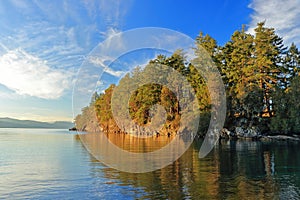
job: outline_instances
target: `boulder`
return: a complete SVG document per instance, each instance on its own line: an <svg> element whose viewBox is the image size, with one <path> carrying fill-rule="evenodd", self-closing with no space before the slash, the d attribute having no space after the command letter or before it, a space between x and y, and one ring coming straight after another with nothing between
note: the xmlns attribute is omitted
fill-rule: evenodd
<svg viewBox="0 0 300 200"><path fill-rule="evenodd" d="M244 137L245 133L244 129L241 127L235 127L235 135L238 137Z"/></svg>
<svg viewBox="0 0 300 200"><path fill-rule="evenodd" d="M247 137L252 138L256 138L261 136L261 134L258 128L256 127L251 127L249 129L248 128Z"/></svg>
<svg viewBox="0 0 300 200"><path fill-rule="evenodd" d="M236 139L237 137L235 133L235 132L230 131L226 128L223 128L220 132L220 138L223 139Z"/></svg>
<svg viewBox="0 0 300 200"><path fill-rule="evenodd" d="M228 129L224 128L220 131L220 138L223 139L229 139L230 135L230 131Z"/></svg>
<svg viewBox="0 0 300 200"><path fill-rule="evenodd" d="M236 139L237 137L235 133L235 132L230 131L230 138L232 139Z"/></svg>
<svg viewBox="0 0 300 200"><path fill-rule="evenodd" d="M261 134L258 128L256 127L236 127L235 129L235 133L238 138L245 138L245 139L249 138L253 139L257 138L261 136Z"/></svg>

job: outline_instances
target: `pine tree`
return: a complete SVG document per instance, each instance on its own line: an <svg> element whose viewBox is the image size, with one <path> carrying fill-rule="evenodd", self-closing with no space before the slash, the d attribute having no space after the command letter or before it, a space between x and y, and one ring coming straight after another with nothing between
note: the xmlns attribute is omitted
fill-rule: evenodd
<svg viewBox="0 0 300 200"><path fill-rule="evenodd" d="M299 100L300 92L300 77L295 77L291 82L289 89L285 89L278 87L275 94L274 99L274 103L276 106L275 115L271 120L271 131L276 134L300 134L300 104Z"/></svg>
<svg viewBox="0 0 300 200"><path fill-rule="evenodd" d="M252 35L245 32L245 26L243 26L241 31L235 31L231 37L230 41L226 43L224 47L220 48L219 56L220 62L222 65L221 69L222 71L224 84L225 84L227 96L227 108L228 110L226 126L241 125L241 120L248 126L253 124L255 119L257 121L257 113L259 113L262 108L261 104L260 91L255 84L255 78L256 76L254 68L254 61L253 57L254 47L254 38Z"/></svg>
<svg viewBox="0 0 300 200"><path fill-rule="evenodd" d="M278 81L278 75L282 72L282 67L281 63L282 56L285 49L283 44L283 40L276 34L274 29L265 27L265 23L260 21L255 29L254 48L254 63L255 67L256 79L258 86L263 92L263 97L264 109L261 113L261 115L266 114L270 117L273 115L272 110L272 93Z"/></svg>
<svg viewBox="0 0 300 200"><path fill-rule="evenodd" d="M286 89L287 88L290 86L292 79L300 75L299 73L300 67L300 52L294 43L292 43L290 47L287 51L283 60L283 69L281 77L281 81L279 83L280 86Z"/></svg>
<svg viewBox="0 0 300 200"><path fill-rule="evenodd" d="M196 56L198 52L199 53L199 46L201 46L201 48L204 48L212 58L215 56L218 48L216 40L214 39L209 35L208 34L204 35L203 32L200 32L199 36L196 37L196 52L195 50ZM200 52L201 54L201 51Z"/></svg>
<svg viewBox="0 0 300 200"><path fill-rule="evenodd" d="M276 34L274 29L265 27L265 22L257 23L254 35L246 33L244 25L241 30L234 32L230 40L223 46L218 46L216 40L209 36L202 33L196 38L195 59L188 63L182 50L175 51L171 57L160 55L150 61L148 65L143 69L136 67L133 71L122 78L119 82L118 86L112 85L102 94L95 93L90 106L83 108L82 113L75 118L76 125L82 129L92 120L91 115L97 114L100 125L106 131L111 131L117 127L112 115L112 103L113 91L118 91L118 97L114 99L114 112L125 118L123 110L128 108L120 99L129 99L129 112L131 119L141 125L147 125L151 123L152 105L159 104L165 108L167 115L167 120L165 128L175 130L179 127L180 117L188 107L179 103L187 93L185 83L171 75L174 70L187 80L195 92L200 112L200 132L205 133L210 121L210 114L214 108L211 102L217 93L217 85L211 72L214 68L212 62L220 70L226 90L228 114L225 127L232 128L239 126L258 126L262 130L285 134L300 133L300 106L298 98L300 94L300 52L294 43L288 50L284 47L282 39ZM128 124L124 123L119 124L122 131ZM145 80L149 80L150 84L145 84ZM188 93L191 99L192 94Z"/></svg>

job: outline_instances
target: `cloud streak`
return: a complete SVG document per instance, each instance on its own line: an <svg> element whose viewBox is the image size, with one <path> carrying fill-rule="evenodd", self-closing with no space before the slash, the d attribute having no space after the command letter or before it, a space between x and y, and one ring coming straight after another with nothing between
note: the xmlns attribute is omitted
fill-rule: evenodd
<svg viewBox="0 0 300 200"><path fill-rule="evenodd" d="M96 67L100 66L99 67L103 68L103 71L113 76L117 77L121 77L126 72L122 71L113 69L108 66L108 62L109 63L113 62L112 58L108 57L96 57L90 56L89 59L89 63L91 63L95 65Z"/></svg>
<svg viewBox="0 0 300 200"><path fill-rule="evenodd" d="M62 104L71 104L70 100L72 91L72 82L76 82L75 75L80 66L85 63L88 58L89 53L102 41L117 33L122 27L123 21L133 0L126 1L116 0L117 1L95 0L64 1L59 0L47 1L42 1L34 0L30 1L14 0L0 1L0 85L0 95L1 101L9 110L16 108L7 104L12 100L23 106L25 101L30 102L25 106L34 105L39 101L45 108L50 105L55 105L55 109L51 109L51 113L56 109L60 109L65 112L60 113L63 117L68 111L67 106L61 107ZM114 78L121 75L123 71L106 69L105 74L110 74L110 78ZM20 116L29 111L24 108L16 112L20 112ZM100 76L94 72L88 74L87 80L93 76ZM44 115L50 115L50 112L45 112ZM84 104L88 104L89 98ZM52 116L57 116L53 112Z"/></svg>
<svg viewBox="0 0 300 200"><path fill-rule="evenodd" d="M284 38L286 44L290 44L292 42L297 43L295 44L300 45L300 0L268 0L264 1L258 0L253 0L249 7L253 9L254 12L251 16L251 20L248 32L253 33L257 23L262 21L266 21L267 26L275 28L277 32L280 36Z"/></svg>
<svg viewBox="0 0 300 200"><path fill-rule="evenodd" d="M0 57L0 84L1 84L21 95L27 95L40 98L47 99L57 99L63 95L64 91L70 87L70 80L71 74L65 71L61 70L55 70L49 67L46 62L34 56L29 54L21 49L16 49L8 52Z"/></svg>
<svg viewBox="0 0 300 200"><path fill-rule="evenodd" d="M128 11L129 8L132 3L132 0L123 1L121 0L117 0L111 1L103 0L93 1L83 0L84 5L88 12L90 17L94 19L99 18L101 18L107 28L120 28L122 25L124 17Z"/></svg>

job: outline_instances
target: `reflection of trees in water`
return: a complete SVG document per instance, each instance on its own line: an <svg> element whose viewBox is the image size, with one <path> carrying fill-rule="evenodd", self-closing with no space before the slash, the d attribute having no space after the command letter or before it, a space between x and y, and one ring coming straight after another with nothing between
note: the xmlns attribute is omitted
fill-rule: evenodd
<svg viewBox="0 0 300 200"><path fill-rule="evenodd" d="M220 178L219 182L221 190L220 192L224 198L231 198L234 194L236 198L243 199L272 199L278 196L278 185L272 175L273 173L271 156L275 156L260 142L238 141L227 141L227 144L221 144L219 149L220 165Z"/></svg>
<svg viewBox="0 0 300 200"><path fill-rule="evenodd" d="M215 165L215 160L210 158L203 162L199 162L198 153L198 146L189 148L181 158L170 165L162 169L147 173L143 173L137 174L121 172L113 169L103 169L105 178L116 179L121 182L122 185L131 185L136 188L143 188L144 192L143 198L174 199L183 199L187 197L206 199L216 197L218 190L218 185L215 185L218 179L218 165Z"/></svg>
<svg viewBox="0 0 300 200"><path fill-rule="evenodd" d="M208 156L200 160L198 157L201 141L196 141L191 146L184 154L183 156L172 164L162 169L147 173L135 174L122 172L109 168L100 167L96 160L92 160L93 165L92 172L93 176L111 179L111 184L134 187L133 191L134 193L133 197L146 198L173 199L183 199L189 197L192 199L272 199L282 197L282 194L289 196L297 195L297 191L291 191L291 188L300 188L300 178L295 178L287 183L282 182L277 177L279 173L284 174L289 174L293 169L299 176L299 170L291 168L283 168L279 166L300 166L300 160L299 156L295 158L296 153L299 149L299 145L280 145L272 143L268 144L260 142L238 141L221 142Z"/></svg>
<svg viewBox="0 0 300 200"><path fill-rule="evenodd" d="M142 152L144 153L153 151L158 150L164 147L170 143L175 137L174 135L168 136L170 137L164 136L152 136L145 138L137 137L133 136L130 134L105 134L108 139L114 144L124 150L132 152Z"/></svg>

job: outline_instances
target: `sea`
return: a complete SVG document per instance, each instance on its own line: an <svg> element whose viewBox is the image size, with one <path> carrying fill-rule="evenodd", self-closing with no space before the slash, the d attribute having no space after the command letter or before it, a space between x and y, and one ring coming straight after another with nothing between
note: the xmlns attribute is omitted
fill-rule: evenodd
<svg viewBox="0 0 300 200"><path fill-rule="evenodd" d="M112 168L96 158L82 141L83 136L79 137L77 133L61 129L9 129L1 128L0 133L0 199L129 199L290 199L300 199L300 143L296 141L220 141L205 158L199 158L199 149L202 143L201 139L196 139L182 155L172 163L154 171L142 173L131 173ZM111 140L116 140L125 145L134 145L134 143L120 142L124 137L117 136ZM147 148L154 151L158 148L156 143L148 143Z"/></svg>

